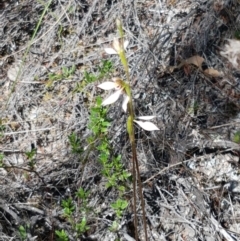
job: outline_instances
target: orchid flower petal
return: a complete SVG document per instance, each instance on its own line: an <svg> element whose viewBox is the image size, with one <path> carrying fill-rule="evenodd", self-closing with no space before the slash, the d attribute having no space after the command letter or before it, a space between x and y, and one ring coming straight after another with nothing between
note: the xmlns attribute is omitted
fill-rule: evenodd
<svg viewBox="0 0 240 241"><path fill-rule="evenodd" d="M150 120L156 117L157 116L142 116L140 117L136 117L137 119L146 120Z"/></svg>
<svg viewBox="0 0 240 241"><path fill-rule="evenodd" d="M127 105L129 101L130 97L129 99L129 96L125 95L124 98L122 105L122 110L123 108L124 112L127 112Z"/></svg>
<svg viewBox="0 0 240 241"><path fill-rule="evenodd" d="M146 120L146 122L138 121L134 120L134 122L135 122L141 127L145 130L150 131L159 130L159 129L156 125L151 122L147 122Z"/></svg>
<svg viewBox="0 0 240 241"><path fill-rule="evenodd" d="M114 50L118 53L121 51L120 42L119 44L119 39L115 38L113 41L113 46Z"/></svg>
<svg viewBox="0 0 240 241"><path fill-rule="evenodd" d="M109 105L117 101L120 96L122 93L122 89L121 89L117 91L112 94L102 102L103 107L104 106Z"/></svg>
<svg viewBox="0 0 240 241"><path fill-rule="evenodd" d="M126 40L125 42L124 40L124 45L123 43L124 47L125 51L129 43L130 42Z"/></svg>
<svg viewBox="0 0 240 241"><path fill-rule="evenodd" d="M107 81L99 85L98 86L98 87L104 90L109 90L113 89L117 87L116 83L108 81Z"/></svg>
<svg viewBox="0 0 240 241"><path fill-rule="evenodd" d="M111 55L112 54L117 54L117 51L115 49L111 48L104 48L104 49L106 53Z"/></svg>

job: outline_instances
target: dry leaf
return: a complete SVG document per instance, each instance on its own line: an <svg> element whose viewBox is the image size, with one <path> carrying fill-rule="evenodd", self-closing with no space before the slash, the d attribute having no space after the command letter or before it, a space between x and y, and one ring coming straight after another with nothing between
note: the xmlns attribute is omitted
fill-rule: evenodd
<svg viewBox="0 0 240 241"><path fill-rule="evenodd" d="M53 97L54 96L50 93L48 92L47 91L43 97L43 100L46 101L48 101L52 99Z"/></svg>
<svg viewBox="0 0 240 241"><path fill-rule="evenodd" d="M200 57L202 56L196 55L194 56L193 56L183 61L183 64L192 64L201 69L202 67L202 63L204 62L204 58Z"/></svg>
<svg viewBox="0 0 240 241"><path fill-rule="evenodd" d="M20 69L19 65L22 63L17 63L19 64L16 64L9 69L7 73L8 78L12 81L15 81L18 76L20 76L21 72L20 74Z"/></svg>
<svg viewBox="0 0 240 241"><path fill-rule="evenodd" d="M184 65L183 68L183 70L186 76L189 76L191 72L192 69L190 65Z"/></svg>
<svg viewBox="0 0 240 241"><path fill-rule="evenodd" d="M182 67L182 66L189 65L191 64L196 66L197 67L201 70L202 70L202 63L204 62L204 58L200 57L202 56L196 55L194 56L193 56L185 60L180 61L182 62L175 68L179 68L178 69Z"/></svg>
<svg viewBox="0 0 240 241"><path fill-rule="evenodd" d="M18 122L13 122L15 121L11 122L10 122L9 126L10 124L11 129L15 131L19 129L20 125Z"/></svg>
<svg viewBox="0 0 240 241"><path fill-rule="evenodd" d="M217 70L212 68L207 68L209 69L204 70L204 74L208 75L212 77L221 77L222 75L222 73Z"/></svg>

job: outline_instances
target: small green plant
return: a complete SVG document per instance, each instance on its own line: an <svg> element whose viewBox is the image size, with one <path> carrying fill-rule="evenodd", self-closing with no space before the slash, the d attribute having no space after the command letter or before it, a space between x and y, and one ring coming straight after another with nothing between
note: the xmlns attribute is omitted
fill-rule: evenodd
<svg viewBox="0 0 240 241"><path fill-rule="evenodd" d="M126 181L130 179L128 178L132 175L130 173L126 171L122 163L121 162L121 156L113 157L110 162L109 159L109 153L108 148L107 150L104 144L103 145L103 149L100 145L100 148L101 152L99 157L100 161L103 166L102 170L102 174L107 178L107 182L106 187L108 188L113 187L117 188L122 194L125 191Z"/></svg>
<svg viewBox="0 0 240 241"><path fill-rule="evenodd" d="M32 159L33 159L35 155L37 150L34 148L30 151L29 152L25 152L25 153L27 157L27 159L31 160Z"/></svg>
<svg viewBox="0 0 240 241"><path fill-rule="evenodd" d="M98 73L99 74L95 75L86 71L84 73L84 79L82 80L86 81L87 84L94 82L98 80L100 80L104 77L105 77L112 72L113 68L112 62L109 60L103 60L99 66L98 67Z"/></svg>
<svg viewBox="0 0 240 241"><path fill-rule="evenodd" d="M3 135L5 130L5 125L3 125L3 121L4 120L0 119L0 138L1 138L5 135ZM0 140L1 143L1 139Z"/></svg>
<svg viewBox="0 0 240 241"><path fill-rule="evenodd" d="M64 216L66 216L67 218L71 218L73 213L75 210L75 206L73 202L72 198L68 198L68 199L62 201L62 206L64 209L63 208Z"/></svg>
<svg viewBox="0 0 240 241"><path fill-rule="evenodd" d="M85 71L84 72L84 79L86 82L88 84L96 81L98 77L95 75L89 72Z"/></svg>
<svg viewBox="0 0 240 241"><path fill-rule="evenodd" d="M74 64L73 66L68 68L64 66L59 73L49 73L48 75L48 79L50 80L48 80L46 85L47 87L51 87L54 81L57 81L62 80L68 78L72 75L73 75L76 70L76 66Z"/></svg>
<svg viewBox="0 0 240 241"><path fill-rule="evenodd" d="M37 152L37 149L35 148L34 147L31 151L27 152L25 152L25 155L28 157L26 158L30 161L26 164L29 166L30 170L34 170L35 166L35 162L34 158Z"/></svg>
<svg viewBox="0 0 240 241"><path fill-rule="evenodd" d="M81 189L80 187L76 193L76 195L81 201L81 205L82 203L80 210L86 212L87 208L88 209L87 205L88 207L88 197L90 193L89 191L85 191L81 186Z"/></svg>
<svg viewBox="0 0 240 241"><path fill-rule="evenodd" d="M58 231L60 230L56 230L55 233L57 237L57 241L68 241L69 239L67 234L64 230Z"/></svg>
<svg viewBox="0 0 240 241"><path fill-rule="evenodd" d="M80 235L84 233L91 228L87 225L87 221L86 217L83 217L81 221L81 222L76 224L76 230L78 234L79 235Z"/></svg>
<svg viewBox="0 0 240 241"><path fill-rule="evenodd" d="M240 144L240 131L237 131L234 135L233 140L235 143Z"/></svg>
<svg viewBox="0 0 240 241"><path fill-rule="evenodd" d="M76 196L81 199L85 202L86 202L90 192L89 191L85 191L82 187L80 188L79 189L76 193Z"/></svg>
<svg viewBox="0 0 240 241"><path fill-rule="evenodd" d="M240 39L240 30L236 30L234 33L235 39L236 37L239 41Z"/></svg>
<svg viewBox="0 0 240 241"><path fill-rule="evenodd" d="M75 228L76 232L77 230L78 235L80 235L84 233L91 228L87 225L87 220L86 216L90 209L88 205L88 198L90 193L89 191L85 191L81 186L76 193L76 195L80 201L80 207L79 211L80 211L83 217L82 216L81 222L76 223Z"/></svg>
<svg viewBox="0 0 240 241"><path fill-rule="evenodd" d="M121 218L124 210L128 207L128 202L125 200L121 199L117 199L116 202L111 204L111 206L114 210L115 211L118 218Z"/></svg>
<svg viewBox="0 0 240 241"><path fill-rule="evenodd" d="M109 60L103 60L101 64L98 68L99 74L97 79L100 80L104 77L107 77L113 70L113 65L111 61Z"/></svg>
<svg viewBox="0 0 240 241"><path fill-rule="evenodd" d="M66 217L70 224L71 224L73 231L76 231L78 236L79 236L86 232L86 231L90 229L90 228L87 224L87 220L86 216L90 209L88 205L88 197L90 192L89 191L85 191L83 188L79 188L77 192L76 193L76 197L81 200L80 201L80 208L81 209L77 210L72 198L68 198L68 199L62 201L63 212L65 217ZM62 231L58 231L58 236L61 235L65 235L63 229ZM81 211L80 212L81 218L78 217L78 211Z"/></svg>
<svg viewBox="0 0 240 241"><path fill-rule="evenodd" d="M0 168L3 168L4 166L3 160L4 158L4 154L0 152Z"/></svg>
<svg viewBox="0 0 240 241"><path fill-rule="evenodd" d="M27 240L27 234L26 230L24 226L20 225L18 229L21 241L23 241Z"/></svg>
<svg viewBox="0 0 240 241"><path fill-rule="evenodd" d="M111 147L107 135L109 125L110 127L110 123L107 119L107 109L102 106L102 100L99 96L96 99L96 105L90 109L90 121L88 127L92 131L93 135L88 138L89 144L97 142L97 146L94 147L99 151L99 160L102 165L102 174L107 178L107 182L106 187L114 187L123 192L124 192L125 188L122 184L126 182L131 175L130 173L125 170L123 165L121 162L121 156L119 155L115 157L111 157Z"/></svg>
<svg viewBox="0 0 240 241"><path fill-rule="evenodd" d="M103 60L98 67L98 74L93 74L87 71L84 71L84 76L80 83L77 83L76 88L75 86L74 92L82 92L83 90L88 84L98 81L107 76L113 71L113 66L111 61L109 60Z"/></svg>
<svg viewBox="0 0 240 241"><path fill-rule="evenodd" d="M73 154L81 154L83 151L80 145L81 145L81 141L80 138L77 137L76 133L73 133L69 135L68 138L69 143L71 147L71 150Z"/></svg>
<svg viewBox="0 0 240 241"><path fill-rule="evenodd" d="M199 109L199 105L196 101L192 101L192 102L189 108L188 109L188 114L190 114L192 116L196 115L196 114Z"/></svg>
<svg viewBox="0 0 240 241"><path fill-rule="evenodd" d="M96 105L90 109L90 121L88 127L93 133L94 138L93 139L99 138L101 135L102 134L106 134L109 126L110 126L110 123L107 119L107 109L101 106L102 105L102 101L101 97L98 96L96 99ZM92 139L93 138L89 138L90 143Z"/></svg>
<svg viewBox="0 0 240 241"><path fill-rule="evenodd" d="M115 232L117 231L119 227L119 224L115 219L112 223L111 227L109 229L110 231Z"/></svg>

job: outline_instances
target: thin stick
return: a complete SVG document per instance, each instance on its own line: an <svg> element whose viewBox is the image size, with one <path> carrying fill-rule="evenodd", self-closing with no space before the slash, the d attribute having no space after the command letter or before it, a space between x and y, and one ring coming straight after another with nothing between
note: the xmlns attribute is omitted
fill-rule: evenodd
<svg viewBox="0 0 240 241"><path fill-rule="evenodd" d="M138 232L137 225L138 227L137 212L137 207L136 209L137 203L137 192L136 188L137 190L136 169L135 155L134 149L132 145L132 156L133 154L132 161L133 165L132 169L133 181L133 192L134 200L133 204L134 218L134 223L135 231L134 229L135 236L135 240L138 241Z"/></svg>
<svg viewBox="0 0 240 241"><path fill-rule="evenodd" d="M137 172L137 182L139 185L139 191L141 203L141 205L143 216L143 222L145 238L146 241L148 240L147 231L146 217L145 204L143 194L142 184L140 174L138 160L137 158L136 147L134 146L133 152L134 156L133 154L134 160L132 161L136 164L135 165ZM134 144L135 146L135 143Z"/></svg>

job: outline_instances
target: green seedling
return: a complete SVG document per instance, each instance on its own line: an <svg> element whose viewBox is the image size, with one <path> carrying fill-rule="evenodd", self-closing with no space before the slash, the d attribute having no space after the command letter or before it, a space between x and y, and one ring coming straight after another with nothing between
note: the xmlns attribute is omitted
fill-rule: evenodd
<svg viewBox="0 0 240 241"><path fill-rule="evenodd" d="M81 235L91 228L87 225L86 213L90 210L88 206L88 201L89 191L85 191L82 187L76 193L76 197L77 197L81 200L80 209L81 212L83 217L81 218L81 222L78 222L76 219L78 213L72 199L70 198L67 199L62 201L63 212L65 217L66 217L70 224L71 224L73 231L76 231L78 236ZM58 238L65 238L67 237L66 233L62 230L55 234L58 235Z"/></svg>
<svg viewBox="0 0 240 241"><path fill-rule="evenodd" d="M115 220L114 220L110 228L108 229L112 232L116 232L118 230L119 226L118 222Z"/></svg>
<svg viewBox="0 0 240 241"><path fill-rule="evenodd" d="M116 202L111 204L111 206L114 210L115 211L118 218L121 218L124 210L128 207L128 202L125 200L121 199L117 199Z"/></svg>
<svg viewBox="0 0 240 241"><path fill-rule="evenodd" d="M98 68L99 73L98 78L98 80L100 80L104 77L108 77L108 76L113 70L113 65L111 61L109 60L103 60L101 64Z"/></svg>
<svg viewBox="0 0 240 241"><path fill-rule="evenodd" d="M71 147L71 150L73 154L81 154L83 151L80 145L81 145L81 140L77 137L76 133L73 133L69 135L68 138L69 143Z"/></svg>
<svg viewBox="0 0 240 241"><path fill-rule="evenodd" d="M236 39L240 40L240 30L236 30L234 34L235 38L238 38Z"/></svg>
<svg viewBox="0 0 240 241"><path fill-rule="evenodd" d="M100 156L100 160L103 165L102 175L103 174L106 178L107 176L107 181L106 188L115 187L121 192L119 193L123 193L125 190L126 181L128 181L131 174L125 170L123 165L121 162L121 157L120 155L116 157L112 158L110 162L105 158L109 156L107 155L102 155L104 156ZM123 183L125 185L120 185Z"/></svg>
<svg viewBox="0 0 240 241"><path fill-rule="evenodd" d="M25 154L27 157L27 159L32 160L34 157L37 151L37 149L33 148L31 151L27 152L25 152Z"/></svg>
<svg viewBox="0 0 240 241"><path fill-rule="evenodd" d="M110 126L110 122L107 119L107 109L101 106L102 104L102 99L99 97L97 97L96 100L96 105L90 109L90 121L88 127L93 133L97 138L100 137L101 134L106 134L109 126ZM92 141L91 139L90 141Z"/></svg>
<svg viewBox="0 0 240 241"><path fill-rule="evenodd" d="M73 66L68 68L64 66L59 73L49 73L48 76L49 81L48 81L46 85L47 87L51 87L54 81L58 81L61 80L66 79L73 75L76 70L76 66L74 64Z"/></svg>
<svg viewBox="0 0 240 241"><path fill-rule="evenodd" d="M113 68L112 62L109 60L103 60L99 66L98 67L98 74L95 75L86 71L84 73L84 77L83 82L84 80L87 84L92 83L98 80L100 80L104 77L106 77L112 72Z"/></svg>
<svg viewBox="0 0 240 241"><path fill-rule="evenodd" d="M113 70L113 66L111 61L109 60L103 60L98 67L98 72L97 74L93 74L87 71L84 71L84 76L80 83L77 83L76 88L75 86L74 92L82 92L87 85L94 82L98 81L105 77L109 76L110 74Z"/></svg>
<svg viewBox="0 0 240 241"><path fill-rule="evenodd" d="M58 231L60 230L56 230L55 233L57 237L57 241L69 241L68 235L67 234L64 230Z"/></svg>
<svg viewBox="0 0 240 241"><path fill-rule="evenodd" d="M5 129L6 128L5 125L2 124L3 120L1 118L0 120L0 138L2 138L3 138ZM0 140L1 143L1 139Z"/></svg>
<svg viewBox="0 0 240 241"><path fill-rule="evenodd" d="M25 155L28 157L26 158L30 161L26 164L29 166L30 170L34 170L35 165L36 163L35 164L35 160L34 158L37 152L37 149L33 148L31 151L27 152L25 152Z"/></svg>
<svg viewBox="0 0 240 241"><path fill-rule="evenodd" d="M97 80L97 76L96 76L93 74L86 71L84 71L84 80L85 80L87 84L95 82Z"/></svg>
<svg viewBox="0 0 240 241"><path fill-rule="evenodd" d="M3 168L4 166L3 160L4 158L4 154L0 152L0 168Z"/></svg>
<svg viewBox="0 0 240 241"><path fill-rule="evenodd" d="M90 191L85 191L81 186L81 189L80 187L76 193L77 198L78 197L81 202L80 211L82 211L82 213L87 213L85 212L89 211L88 204L88 197L90 193Z"/></svg>
<svg viewBox="0 0 240 241"><path fill-rule="evenodd" d="M0 119L0 132L4 132L6 127L4 127L6 126L1 123L4 122Z"/></svg>
<svg viewBox="0 0 240 241"><path fill-rule="evenodd" d="M18 229L18 230L20 237L21 241L23 241L27 240L27 234L26 230L24 226L20 225Z"/></svg>
<svg viewBox="0 0 240 241"><path fill-rule="evenodd" d="M64 215L65 216L68 218L71 218L72 217L73 213L75 210L75 206L72 199L70 198L67 199L62 201L62 204Z"/></svg>
<svg viewBox="0 0 240 241"><path fill-rule="evenodd" d="M80 188L79 189L76 194L76 196L82 200L86 201L90 193L89 191L85 191L82 187Z"/></svg>
<svg viewBox="0 0 240 241"><path fill-rule="evenodd" d="M240 131L237 131L234 135L233 140L235 143L240 144Z"/></svg>
<svg viewBox="0 0 240 241"><path fill-rule="evenodd" d="M79 236L80 235L84 233L91 228L88 226L87 227L87 222L86 217L83 217L81 221L81 222L76 224L76 230Z"/></svg>
<svg viewBox="0 0 240 241"><path fill-rule="evenodd" d="M188 109L188 114L190 114L192 116L196 115L196 114L199 109L199 104L195 101L194 100L191 104L191 105Z"/></svg>

